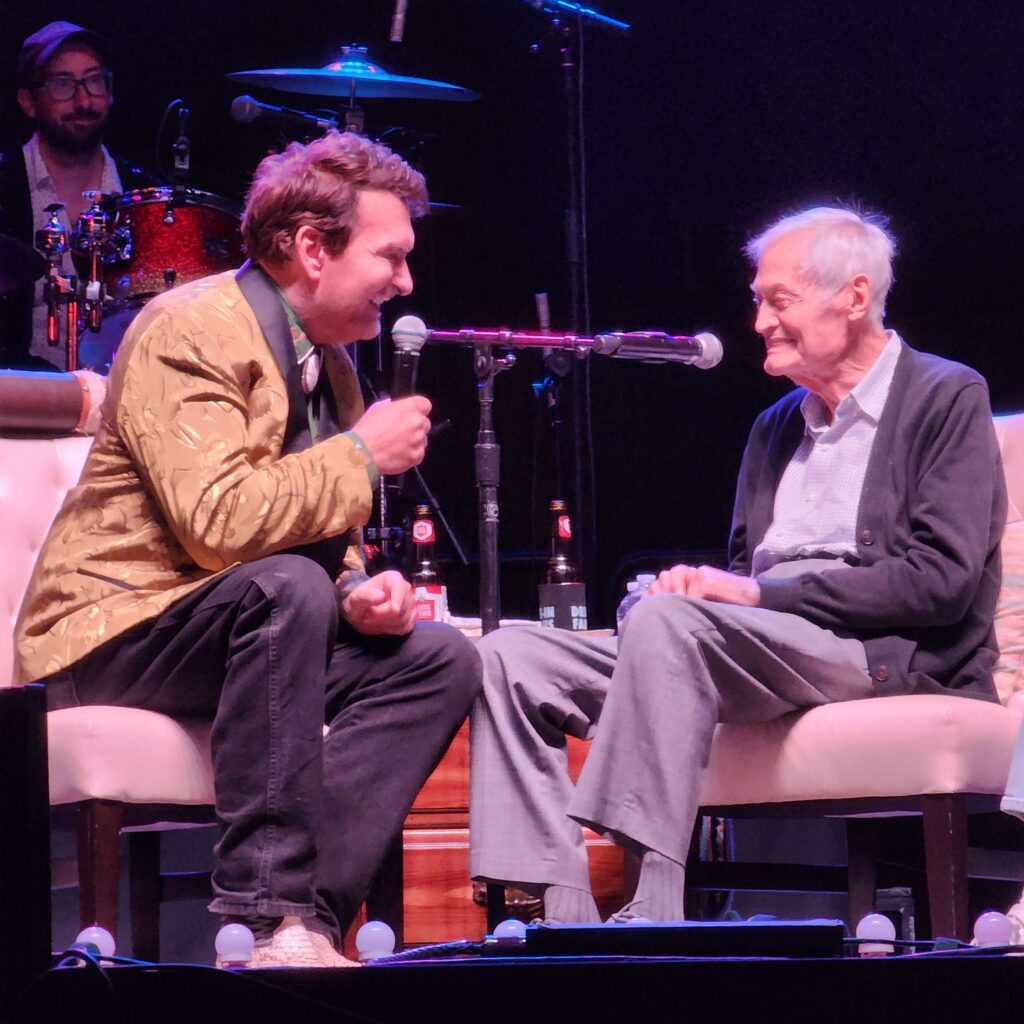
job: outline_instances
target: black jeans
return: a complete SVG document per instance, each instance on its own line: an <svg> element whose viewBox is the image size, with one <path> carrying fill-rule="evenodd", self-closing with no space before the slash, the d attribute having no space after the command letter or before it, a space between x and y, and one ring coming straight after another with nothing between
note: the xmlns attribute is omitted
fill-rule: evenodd
<svg viewBox="0 0 1024 1024"><path fill-rule="evenodd" d="M114 639L48 681L51 708L76 704L104 704L145 708L180 717L213 715L212 750L218 826L211 911L268 917L318 915L338 939L355 916L390 842L400 831L410 805L467 714L480 685L480 661L471 644L452 628L426 622L404 637L369 637L356 633L339 618L334 584L320 565L300 555L281 554L230 569L179 601L159 616Z"/></svg>

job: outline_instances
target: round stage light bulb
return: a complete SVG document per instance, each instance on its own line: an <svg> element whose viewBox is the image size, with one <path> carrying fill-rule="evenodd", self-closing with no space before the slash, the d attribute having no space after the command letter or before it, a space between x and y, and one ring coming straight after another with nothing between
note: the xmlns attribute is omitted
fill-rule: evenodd
<svg viewBox="0 0 1024 1024"><path fill-rule="evenodd" d="M527 925L523 921L513 918L509 918L499 923L495 928L493 934L494 938L499 941L503 940L508 941L513 940L518 942L525 938Z"/></svg>
<svg viewBox="0 0 1024 1024"><path fill-rule="evenodd" d="M981 947L1007 946L1013 943L1013 923L1007 915L997 911L988 911L979 916L974 927L974 937L976 944Z"/></svg>
<svg viewBox="0 0 1024 1024"><path fill-rule="evenodd" d="M861 919L856 928L856 938L864 940L878 940L858 943L858 953L863 956L871 956L892 953L894 948L890 941L896 938L896 927L889 918L882 914L872 913Z"/></svg>
<svg viewBox="0 0 1024 1024"><path fill-rule="evenodd" d="M115 941L111 933L103 927L94 924L82 930L75 939L74 946L93 946L101 957L111 957L115 955L116 947Z"/></svg>
<svg viewBox="0 0 1024 1024"><path fill-rule="evenodd" d="M360 961L368 961L384 956L391 955L394 951L396 940L394 932L389 925L382 921L375 920L367 922L361 926L356 935L356 944Z"/></svg>
<svg viewBox="0 0 1024 1024"><path fill-rule="evenodd" d="M215 948L220 965L224 967L239 966L247 966L252 960L255 942L252 931L242 923L230 923L220 928L215 939Z"/></svg>

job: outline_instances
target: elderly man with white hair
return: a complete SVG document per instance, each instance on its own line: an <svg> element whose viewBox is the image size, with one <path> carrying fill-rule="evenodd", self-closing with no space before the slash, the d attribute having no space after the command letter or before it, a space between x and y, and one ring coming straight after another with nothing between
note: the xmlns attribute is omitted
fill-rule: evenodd
<svg viewBox="0 0 1024 1024"><path fill-rule="evenodd" d="M782 219L745 247L754 267L755 329L765 343L764 370L799 385L756 418L739 472L727 570L680 564L665 570L629 613L619 638L596 638L542 628L500 629L481 642L486 682L472 717L471 872L475 878L509 884L542 897L547 920L586 923L600 920L591 890L581 824L608 835L643 858L636 896L612 920L674 921L683 917L684 867L705 767L717 722L762 722L808 706L891 694L941 692L994 701L991 669L998 655L991 622L1000 584L999 540L1005 523L1006 497L985 381L964 365L917 351L882 324L895 244L879 218L843 209L816 208ZM594 739L576 786L566 772L565 734Z"/></svg>

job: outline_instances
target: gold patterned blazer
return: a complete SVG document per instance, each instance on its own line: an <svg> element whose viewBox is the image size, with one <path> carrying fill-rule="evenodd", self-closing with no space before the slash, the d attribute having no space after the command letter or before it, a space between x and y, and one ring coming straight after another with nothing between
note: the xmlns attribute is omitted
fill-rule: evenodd
<svg viewBox="0 0 1024 1024"><path fill-rule="evenodd" d="M252 266L180 286L149 302L129 327L112 369L101 423L77 486L68 494L41 551L16 626L16 680L22 683L50 676L126 630L153 617L206 580L236 564L332 537L339 541L338 573L363 571L359 529L369 517L373 498L366 458L350 437L338 433L312 445L295 352L282 302L267 278ZM340 431L352 426L364 410L357 380L346 350L339 345L324 347L324 365Z"/></svg>

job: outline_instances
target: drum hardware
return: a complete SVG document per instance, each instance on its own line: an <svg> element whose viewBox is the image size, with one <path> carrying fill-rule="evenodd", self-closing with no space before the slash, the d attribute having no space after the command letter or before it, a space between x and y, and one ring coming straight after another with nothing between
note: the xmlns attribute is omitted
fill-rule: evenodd
<svg viewBox="0 0 1024 1024"><path fill-rule="evenodd" d="M60 214L64 207L63 203L54 203L45 208L48 218L47 222L35 235L36 248L41 251L46 262L46 279L43 291L43 297L47 307L47 344L54 348L60 343L59 320L60 307L64 307L67 334L66 368L69 372L77 369L77 359L79 288L78 278L60 273L63 256L69 249L68 234L60 220Z"/></svg>
<svg viewBox="0 0 1024 1024"><path fill-rule="evenodd" d="M108 197L105 208L113 226L105 252L105 282L109 297L119 303L144 301L174 285L187 282L240 265L243 259L239 229L240 214L234 203L220 197L180 184L172 186L155 186Z"/></svg>
<svg viewBox="0 0 1024 1024"><path fill-rule="evenodd" d="M126 330L150 299L178 285L241 265L243 258L239 229L240 212L229 200L179 184L172 186L156 186L103 197L99 204L107 218L107 232L100 259L101 276L106 296L102 306L102 325L98 333L86 332L79 340L79 364L104 373L109 369Z"/></svg>
<svg viewBox="0 0 1024 1024"><path fill-rule="evenodd" d="M79 217L76 231L72 236L72 251L88 259L88 276L85 286L85 318L88 329L95 333L100 330L106 293L103 280L104 249L110 237L110 219L102 207L108 196L100 191L83 192L83 196L91 204Z"/></svg>

